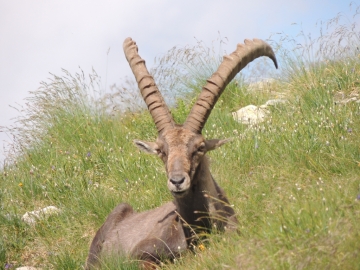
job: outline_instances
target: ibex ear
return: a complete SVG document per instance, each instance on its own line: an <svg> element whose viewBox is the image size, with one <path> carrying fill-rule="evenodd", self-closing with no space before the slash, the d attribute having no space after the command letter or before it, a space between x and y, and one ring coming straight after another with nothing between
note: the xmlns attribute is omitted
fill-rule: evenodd
<svg viewBox="0 0 360 270"><path fill-rule="evenodd" d="M153 142L148 142L137 140L133 140L134 144L142 151L152 154L158 154L158 150L157 152L158 147L157 143Z"/></svg>
<svg viewBox="0 0 360 270"><path fill-rule="evenodd" d="M205 143L207 152L208 151L210 151L215 149L221 146L230 141L232 141L232 138L227 138L229 139L222 139L224 140L216 139L206 140Z"/></svg>

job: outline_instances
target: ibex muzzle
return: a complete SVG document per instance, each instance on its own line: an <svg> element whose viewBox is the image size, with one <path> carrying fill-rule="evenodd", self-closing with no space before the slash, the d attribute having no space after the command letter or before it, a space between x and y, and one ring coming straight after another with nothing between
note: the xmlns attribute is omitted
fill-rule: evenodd
<svg viewBox="0 0 360 270"><path fill-rule="evenodd" d="M139 55L136 43L128 37L124 42L124 52L137 81L140 90L158 131L158 137L156 142L134 141L138 148L149 153L158 155L164 163L167 175L167 185L174 197L174 200L159 207L145 212L135 213L130 205L123 203L118 205L110 214L93 239L86 265L86 269L98 266L101 258L111 255L120 256L129 256L145 261L143 266L149 266L149 262L159 263L160 259L170 259L175 257L193 242L196 233L203 231L210 231L214 225L220 230L228 228L236 228L237 222L234 211L225 195L224 191L217 185L210 172L206 153L219 147L229 141L219 139L205 140L201 134L203 128L216 102L227 85L241 69L245 67L248 63L261 56L267 56L272 59L277 68L277 63L274 53L269 45L260 39L245 40L245 44L239 44L234 52L224 58L217 71L208 79L191 111L183 125L176 125L152 77L146 69L145 62Z"/></svg>

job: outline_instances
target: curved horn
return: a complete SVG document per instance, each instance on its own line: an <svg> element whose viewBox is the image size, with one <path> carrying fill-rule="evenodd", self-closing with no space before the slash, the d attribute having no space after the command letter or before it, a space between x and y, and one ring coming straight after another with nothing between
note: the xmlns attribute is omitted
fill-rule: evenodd
<svg viewBox="0 0 360 270"><path fill-rule="evenodd" d="M259 39L249 40L245 39L244 44L238 44L236 50L228 56L225 56L217 71L208 79L191 111L184 124L184 128L189 129L196 133L201 133L202 130L215 104L225 88L228 84L236 75L239 72L249 63L260 56L266 56L272 59L276 68L278 67L275 55L269 44Z"/></svg>
<svg viewBox="0 0 360 270"><path fill-rule="evenodd" d="M175 124L171 114L160 92L157 87L155 82L153 78L149 73L146 67L145 62L138 54L138 48L135 42L130 38L126 38L123 44L123 47L126 58L130 66L135 77L142 96L156 125L159 134L166 129L174 127Z"/></svg>

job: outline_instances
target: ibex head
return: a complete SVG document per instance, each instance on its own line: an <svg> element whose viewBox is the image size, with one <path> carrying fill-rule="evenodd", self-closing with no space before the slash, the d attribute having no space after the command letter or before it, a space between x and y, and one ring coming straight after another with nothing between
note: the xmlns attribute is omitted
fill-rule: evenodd
<svg viewBox="0 0 360 270"><path fill-rule="evenodd" d="M194 175L206 152L214 149L226 143L229 140L220 140L216 139L210 140L205 140L202 135L180 126L175 126L174 128L165 130L161 133L160 132L156 142L147 142L136 140L135 143L139 149L143 150L149 153L156 154L161 158L165 165L168 178L168 187L174 196L181 196L185 194L194 183Z"/></svg>
<svg viewBox="0 0 360 270"><path fill-rule="evenodd" d="M261 56L267 56L272 59L277 68L277 62L273 51L267 43L259 39L249 40L245 40L245 44L238 44L236 51L228 56L225 56L217 71L207 80L207 82L183 125L176 125L168 108L152 77L149 73L145 65L145 61L139 56L137 44L130 38L127 38L124 42L124 52L137 81L139 88L157 128L158 132L158 137L156 142L148 142L135 140L135 143L138 148L152 154L157 154L163 161L165 165L168 179L168 188L175 197L181 197L187 194L191 187L197 184L194 176L203 160L206 152L215 149L230 140L227 139L223 140L217 139L205 140L201 134L201 132L216 102L229 82L233 79L238 72L245 67L248 63Z"/></svg>

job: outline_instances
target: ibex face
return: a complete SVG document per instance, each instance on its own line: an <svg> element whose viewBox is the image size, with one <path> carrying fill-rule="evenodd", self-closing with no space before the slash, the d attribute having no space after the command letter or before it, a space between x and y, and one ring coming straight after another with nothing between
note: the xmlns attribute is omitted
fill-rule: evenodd
<svg viewBox="0 0 360 270"><path fill-rule="evenodd" d="M166 130L158 136L156 142L146 142L138 140L134 141L138 148L149 153L158 155L162 160L164 162L168 179L167 185L172 194L176 197L181 197L186 194L189 189L195 184L194 176L197 168L207 151L210 151L220 146L229 141L228 139L222 140L215 139L211 140L205 140L202 135L179 126Z"/></svg>

